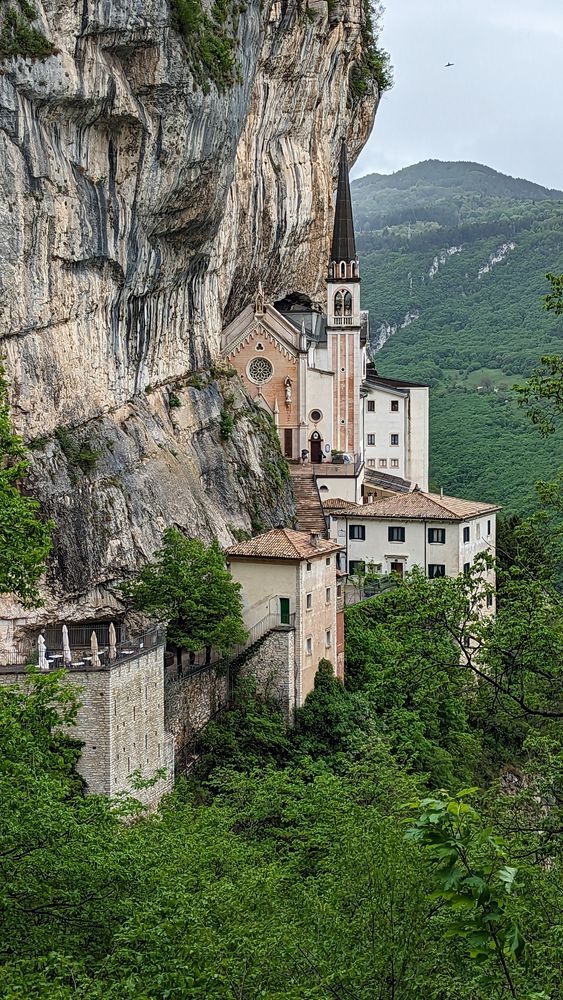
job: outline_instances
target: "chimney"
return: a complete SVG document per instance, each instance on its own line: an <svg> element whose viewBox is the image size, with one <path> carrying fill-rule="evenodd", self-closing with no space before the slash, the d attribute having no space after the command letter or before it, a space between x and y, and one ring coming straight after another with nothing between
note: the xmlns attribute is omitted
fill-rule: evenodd
<svg viewBox="0 0 563 1000"><path fill-rule="evenodd" d="M440 497L443 497L444 493L443 491L443 487L440 487Z"/></svg>
<svg viewBox="0 0 563 1000"><path fill-rule="evenodd" d="M314 548L318 548L319 540L319 534L315 532L312 532L310 536L310 543Z"/></svg>

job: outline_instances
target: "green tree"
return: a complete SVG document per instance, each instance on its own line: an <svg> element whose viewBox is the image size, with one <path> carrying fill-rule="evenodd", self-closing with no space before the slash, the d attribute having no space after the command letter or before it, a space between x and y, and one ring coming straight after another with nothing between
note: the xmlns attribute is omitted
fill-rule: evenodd
<svg viewBox="0 0 563 1000"><path fill-rule="evenodd" d="M175 527L164 531L162 548L155 554L154 561L145 565L135 579L124 584L122 588L125 598L133 608L167 622L167 639L178 647L195 652L205 648L213 647L225 654L244 641L247 634L243 625L239 584L234 581L225 566L224 557L216 540L209 547L198 539L188 538Z"/></svg>
<svg viewBox="0 0 563 1000"><path fill-rule="evenodd" d="M478 789L463 789L455 797L425 798L408 804L418 813L406 835L407 839L423 844L430 859L435 887L433 898L440 900L454 913L454 920L446 932L448 937L459 936L465 943L471 958L487 961L493 955L498 962L511 996L516 998L518 994L510 967L510 959L520 961L524 957L525 941L511 906L511 893L518 869L506 863L507 855L504 840L489 829L474 808L464 800Z"/></svg>
<svg viewBox="0 0 563 1000"><path fill-rule="evenodd" d="M0 593L13 593L26 608L41 604L38 588L38 582L45 569L45 563L51 547L51 524L42 522L38 517L39 503L22 495L19 488L28 471L25 449L21 440L12 430L10 419L7 386L3 367L0 362Z"/></svg>

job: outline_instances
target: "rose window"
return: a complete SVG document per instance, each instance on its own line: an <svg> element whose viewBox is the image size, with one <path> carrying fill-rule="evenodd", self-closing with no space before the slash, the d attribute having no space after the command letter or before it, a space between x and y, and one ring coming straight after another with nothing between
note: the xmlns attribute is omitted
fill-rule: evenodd
<svg viewBox="0 0 563 1000"><path fill-rule="evenodd" d="M265 358L259 357L261 358L254 358L250 363L248 369L248 374L251 380L258 384L263 384L270 380L273 374L273 367L270 361Z"/></svg>

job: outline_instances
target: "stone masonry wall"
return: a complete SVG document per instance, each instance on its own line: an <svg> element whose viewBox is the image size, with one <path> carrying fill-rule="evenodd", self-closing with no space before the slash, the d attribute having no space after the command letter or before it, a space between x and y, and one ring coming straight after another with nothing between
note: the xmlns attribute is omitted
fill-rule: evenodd
<svg viewBox="0 0 563 1000"><path fill-rule="evenodd" d="M164 716L167 731L172 734L174 745L174 754L177 770L184 770L189 762L189 744L193 738L221 708L225 707L228 701L229 686L228 677L218 675L213 665L194 674L185 675L176 679L166 679L164 690Z"/></svg>
<svg viewBox="0 0 563 1000"><path fill-rule="evenodd" d="M165 728L164 709L164 647L161 646L106 669L68 672L67 677L76 688L80 704L76 724L70 734L84 744L77 769L84 779L89 793L115 796L121 793L132 794L146 805L155 806L166 792L171 790L174 778L173 746L171 737ZM137 771L145 778L152 778L159 768L165 768L166 775L149 788L135 789L131 783L132 774ZM0 675L0 684L25 683L26 673L11 672Z"/></svg>
<svg viewBox="0 0 563 1000"><path fill-rule="evenodd" d="M286 718L291 719L296 703L295 648L295 629L288 627L280 626L267 634L248 653L239 671L244 676L253 675L256 679L258 692L278 702Z"/></svg>

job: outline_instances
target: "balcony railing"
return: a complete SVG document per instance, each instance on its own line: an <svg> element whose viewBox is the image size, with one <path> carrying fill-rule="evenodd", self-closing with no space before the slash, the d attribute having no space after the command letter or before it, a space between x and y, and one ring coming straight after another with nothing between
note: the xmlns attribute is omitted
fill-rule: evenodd
<svg viewBox="0 0 563 1000"><path fill-rule="evenodd" d="M324 461L321 463L306 463L316 477L356 477L358 474L363 464L363 456L359 453L348 453L349 461L343 461L338 458Z"/></svg>
<svg viewBox="0 0 563 1000"><path fill-rule="evenodd" d="M92 669L93 653L90 642L85 642L87 629L83 627L69 627L69 649L66 660L62 639L62 627L56 637L54 628L50 628L50 641L45 650L45 661L49 670L59 669L63 667L72 670ZM165 627L159 624L135 637L127 637L113 647L108 643L104 645L99 644L97 654L100 666L93 669L105 669L148 652L165 643ZM0 670L5 669L23 672L27 666L38 665L38 646L25 644L8 653L0 653Z"/></svg>
<svg viewBox="0 0 563 1000"><path fill-rule="evenodd" d="M354 316L333 316L331 320L329 320L330 325L339 326L350 326L359 325L358 323L354 323Z"/></svg>

